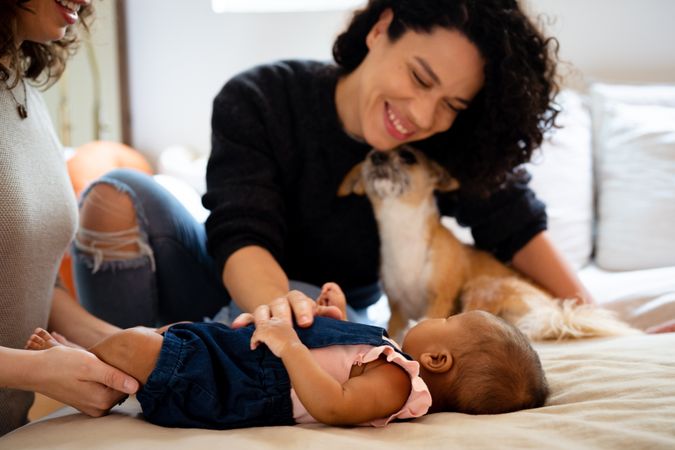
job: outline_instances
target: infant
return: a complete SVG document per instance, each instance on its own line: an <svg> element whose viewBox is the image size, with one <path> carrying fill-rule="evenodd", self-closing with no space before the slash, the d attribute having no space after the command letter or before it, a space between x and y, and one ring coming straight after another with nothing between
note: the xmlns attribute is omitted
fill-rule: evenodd
<svg viewBox="0 0 675 450"><path fill-rule="evenodd" d="M220 429L315 422L337 425L364 425L383 426L393 420L418 417L430 412L452 411L473 414L495 414L542 406L548 395L547 383L537 354L519 329L484 311L472 311L440 319L425 319L410 329L400 349L381 328L320 317L309 328L300 328L275 318L259 320L257 325L234 329L216 322L179 323L157 330L141 327L123 330L106 338L89 350L101 359L138 379L142 386L137 395L146 420L164 426ZM317 302L324 305L334 305L344 311L345 297L336 283L326 283ZM41 351L60 344L47 331L39 329L28 339L27 348Z"/></svg>

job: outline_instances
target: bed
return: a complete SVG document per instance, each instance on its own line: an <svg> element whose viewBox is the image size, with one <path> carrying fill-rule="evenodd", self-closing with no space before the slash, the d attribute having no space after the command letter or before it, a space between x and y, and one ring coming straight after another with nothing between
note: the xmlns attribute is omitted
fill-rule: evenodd
<svg viewBox="0 0 675 450"><path fill-rule="evenodd" d="M675 449L675 333L536 344L552 391L545 407L496 416L473 416L455 413L432 414L410 422L392 424L384 429L331 427L322 425L259 428L224 431L161 428L145 422L133 397L101 419L92 419L67 408L0 438L0 449L186 449L364 448L379 449L444 448L450 446L461 448ZM642 329L675 316L675 120L669 120L675 109L675 86L624 86L594 85L586 95L568 91L559 98L565 109L560 121L566 126L546 142L542 159L531 166L535 188L548 204L551 234L596 299L632 325ZM186 196L175 190L187 202L200 200L196 193ZM650 173L636 185L634 173Z"/></svg>
<svg viewBox="0 0 675 450"><path fill-rule="evenodd" d="M0 449L66 449L70 450L87 449L244 449L314 448L329 449L362 448L377 449L447 448L580 449L673 449L675 445L675 333L656 335L644 335L613 339L602 339L537 345L548 379L552 394L545 407L493 416L474 416L456 413L437 413L409 422L393 424L383 429L363 428L339 428L320 425L301 425L290 427L269 427L221 431L161 428L144 422L138 404L133 397L114 409L110 415L99 419L89 418L69 408L14 432L0 440Z"/></svg>
<svg viewBox="0 0 675 450"><path fill-rule="evenodd" d="M664 0L625 2L620 9L611 0L532 0L532 7L560 18L551 28L560 39L565 60L574 62L584 75L582 94L568 90L561 95L563 129L547 140L543 153L531 167L534 189L548 204L551 236L572 263L597 301L640 329L675 317L675 86L592 86L586 89L588 79L629 79L635 82L675 81L672 53L672 4ZM0 438L0 450L161 449L325 449L366 448L380 450L427 448L574 449L675 449L675 333L537 344L552 393L545 407L495 416L473 416L455 413L439 413L378 429L306 425L221 431L161 428L144 422L133 396L103 419L91 419L67 407ZM208 110L195 108L201 114L165 116L156 111L171 111L172 104L194 101L208 106L214 93L204 87L218 88L232 68L198 71L199 81L194 88L168 97L158 78L168 85L183 85L185 73L174 69L176 46L165 46L167 35L152 29L154 23L163 30L171 20L141 20L149 14L176 14L182 6L194 15L200 9L179 0L155 0L136 4L130 25L131 83L142 96L132 100L153 110L133 109L135 144L155 155L170 144L199 149L199 139L208 140ZM166 176L179 177L170 182L194 214L204 218L196 191L203 189L204 148L192 158L188 152L168 152L158 161ZM222 55L224 38L213 38L239 24L246 29L255 17L231 16L232 27L223 25L209 14L194 21L201 28L211 27L208 39L196 38L204 51ZM222 62L243 63L244 50L235 57L218 58ZM151 53L156 63L165 55L167 64L143 64ZM185 58L199 58L204 53L185 50ZM166 130L187 130L178 137ZM273 30L274 41L285 36ZM342 14L335 14L335 23L342 22ZM250 39L255 46L263 39Z"/></svg>

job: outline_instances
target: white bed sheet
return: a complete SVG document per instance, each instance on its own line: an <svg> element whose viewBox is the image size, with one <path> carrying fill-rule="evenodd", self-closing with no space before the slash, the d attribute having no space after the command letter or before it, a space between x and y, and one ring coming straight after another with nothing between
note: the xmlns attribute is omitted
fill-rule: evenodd
<svg viewBox="0 0 675 450"><path fill-rule="evenodd" d="M363 428L339 428L320 425L256 428L224 431L161 428L142 421L137 403L132 398L105 418L93 419L67 409L48 419L31 424L0 439L0 449L66 449L71 450L88 449L229 449L324 449L367 448L371 450L457 448L546 449L674 449L675 443L675 333L660 335L642 335L612 339L537 344L549 381L552 394L545 407L496 416L472 416L455 413L432 414L408 423L395 423L383 429Z"/></svg>
<svg viewBox="0 0 675 450"><path fill-rule="evenodd" d="M603 270L594 265L588 265L578 273L581 280L601 306L616 311L621 318L637 328L644 329L671 319L675 319L675 267L668 267L644 270L615 272Z"/></svg>

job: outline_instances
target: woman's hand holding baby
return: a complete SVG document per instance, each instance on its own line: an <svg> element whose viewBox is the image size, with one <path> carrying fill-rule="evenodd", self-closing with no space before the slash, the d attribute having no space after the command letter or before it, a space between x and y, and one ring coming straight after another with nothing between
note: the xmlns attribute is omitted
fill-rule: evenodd
<svg viewBox="0 0 675 450"><path fill-rule="evenodd" d="M315 315L342 320L346 317L346 301L338 285L334 283L325 283L320 295L316 302L301 292L296 290L290 291L284 296L275 299L268 304L259 306L256 311L265 306L270 317L277 318L291 325L294 317L296 323L302 327L310 327ZM232 328L240 328L254 323L258 328L259 324L255 314L245 313L238 316L232 323Z"/></svg>
<svg viewBox="0 0 675 450"><path fill-rule="evenodd" d="M85 350L60 344L42 351L32 353L30 360L23 369L27 389L40 392L52 398L67 404L92 417L98 417L106 414L116 404L127 396L136 392L139 386L137 381L120 371L104 363L91 353Z"/></svg>

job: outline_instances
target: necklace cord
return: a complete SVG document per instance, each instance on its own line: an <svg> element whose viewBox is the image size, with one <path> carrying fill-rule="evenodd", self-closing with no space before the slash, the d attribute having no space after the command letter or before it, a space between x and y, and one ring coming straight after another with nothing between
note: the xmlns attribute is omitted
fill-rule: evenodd
<svg viewBox="0 0 675 450"><path fill-rule="evenodd" d="M28 105L27 92L25 81L21 78L20 83L22 84L24 96L24 103L21 103L16 97L13 91L8 84L6 79L3 78L3 82L10 94L15 104L19 116L22 120L27 118L28 116L27 103Z"/></svg>

